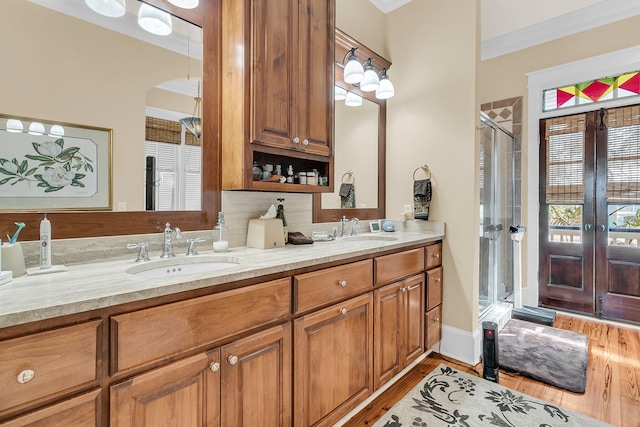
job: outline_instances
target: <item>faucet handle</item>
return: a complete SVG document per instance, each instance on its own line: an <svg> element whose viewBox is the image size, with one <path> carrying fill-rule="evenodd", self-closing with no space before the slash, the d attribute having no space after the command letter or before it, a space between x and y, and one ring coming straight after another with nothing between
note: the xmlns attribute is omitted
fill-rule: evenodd
<svg viewBox="0 0 640 427"><path fill-rule="evenodd" d="M357 231L359 227L359 219L354 217L350 220L355 223L352 226L351 232L351 236L353 236L357 235Z"/></svg>
<svg viewBox="0 0 640 427"><path fill-rule="evenodd" d="M206 241L206 238L202 237L199 237L195 238L187 239L186 241L188 245L186 256L194 256L198 254L197 249L195 243L198 242L202 242Z"/></svg>
<svg viewBox="0 0 640 427"><path fill-rule="evenodd" d="M148 255L147 250L148 243L140 242L141 243L132 244L128 244L127 247L129 249L139 249L137 257L136 262L140 262L149 261L150 259Z"/></svg>

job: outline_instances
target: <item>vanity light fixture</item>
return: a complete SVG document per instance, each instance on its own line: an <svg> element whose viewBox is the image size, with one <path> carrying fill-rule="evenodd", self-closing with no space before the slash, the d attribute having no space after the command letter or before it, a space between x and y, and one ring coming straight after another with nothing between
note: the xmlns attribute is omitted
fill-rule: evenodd
<svg viewBox="0 0 640 427"><path fill-rule="evenodd" d="M355 47L350 49L345 55L343 59L344 69L344 82L351 84L357 84L361 82L364 78L364 69L362 65L355 54L356 49ZM346 64L344 64L345 59L347 60Z"/></svg>
<svg viewBox="0 0 640 427"><path fill-rule="evenodd" d="M172 30L172 25L171 16L166 12L156 8L143 2L140 7L138 14L138 22L139 26L150 33L163 36L171 34Z"/></svg>
<svg viewBox="0 0 640 427"><path fill-rule="evenodd" d="M124 16L126 12L125 0L85 0L86 5L91 9L96 12L104 16L111 17L115 18Z"/></svg>
<svg viewBox="0 0 640 427"><path fill-rule="evenodd" d="M179 122L189 131L193 134L198 138L200 138L202 130L201 121L200 104L201 100L200 93L200 82L198 82L198 86L197 95L194 99L195 103L194 111L192 116L179 119Z"/></svg>
<svg viewBox="0 0 640 427"><path fill-rule="evenodd" d="M199 3L199 0L168 0L169 2L170 3L178 7L186 9L193 9L197 7Z"/></svg>
<svg viewBox="0 0 640 427"><path fill-rule="evenodd" d="M361 106L363 101L361 96L356 94L352 92L347 92L345 103L346 106L354 107Z"/></svg>
<svg viewBox="0 0 640 427"><path fill-rule="evenodd" d="M395 93L393 84L388 77L386 71L388 70L384 67L380 73L380 81L379 86L376 90L376 95L375 95L377 99L387 99L393 97Z"/></svg>
<svg viewBox="0 0 640 427"><path fill-rule="evenodd" d="M38 122L32 122L29 127L28 134L36 136L41 136L44 134L45 130L44 126L42 123Z"/></svg>
<svg viewBox="0 0 640 427"><path fill-rule="evenodd" d="M48 136L50 137L59 138L63 137L65 134L64 128L62 126L58 125L52 125L49 132Z"/></svg>
<svg viewBox="0 0 640 427"><path fill-rule="evenodd" d="M20 133L22 132L24 128L23 124L20 120L14 119L8 119L6 124L6 128L7 132L16 133Z"/></svg>
<svg viewBox="0 0 640 427"><path fill-rule="evenodd" d="M337 101L345 100L347 95L347 90L343 88L338 86L334 86L334 100Z"/></svg>
<svg viewBox="0 0 640 427"><path fill-rule="evenodd" d="M365 92L369 92L377 90L379 86L379 77L372 64L373 58L368 58L364 66L364 77L360 84L360 89Z"/></svg>

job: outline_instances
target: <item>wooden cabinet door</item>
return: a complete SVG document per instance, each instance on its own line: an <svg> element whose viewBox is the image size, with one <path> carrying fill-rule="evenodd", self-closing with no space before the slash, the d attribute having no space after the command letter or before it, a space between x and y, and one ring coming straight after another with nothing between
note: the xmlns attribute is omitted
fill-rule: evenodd
<svg viewBox="0 0 640 427"><path fill-rule="evenodd" d="M403 318L404 295L402 291L402 282L388 285L374 292L374 314L375 318L374 325L374 389L378 389L383 384L396 375L402 369L403 357L401 353L401 337Z"/></svg>
<svg viewBox="0 0 640 427"><path fill-rule="evenodd" d="M220 380L219 349L205 354L200 354L151 371L111 387L111 427L168 427L172 426L191 427L208 427L219 426Z"/></svg>
<svg viewBox="0 0 640 427"><path fill-rule="evenodd" d="M61 402L27 414L12 420L0 423L1 427L94 427L99 425L98 420L101 390L97 389L74 398L67 400Z"/></svg>
<svg viewBox="0 0 640 427"><path fill-rule="evenodd" d="M221 399L222 426L227 427L242 426L285 427L291 425L291 324L287 323L253 335L249 337L222 347L222 368Z"/></svg>
<svg viewBox="0 0 640 427"><path fill-rule="evenodd" d="M368 293L294 320L294 425L299 426L330 426L351 410L372 393L373 385L372 377L373 351L373 307L372 293Z"/></svg>
<svg viewBox="0 0 640 427"><path fill-rule="evenodd" d="M424 297L425 286L424 275L421 274L408 279L404 282L405 292L405 304L403 312L405 316L404 323L405 329L403 335L404 340L403 345L403 367L409 364L424 352L424 323L425 295Z"/></svg>

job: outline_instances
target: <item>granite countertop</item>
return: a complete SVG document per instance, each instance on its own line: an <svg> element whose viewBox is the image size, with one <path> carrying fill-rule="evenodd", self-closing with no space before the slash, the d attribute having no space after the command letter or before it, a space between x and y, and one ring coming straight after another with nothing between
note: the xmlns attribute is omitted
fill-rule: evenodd
<svg viewBox="0 0 640 427"><path fill-rule="evenodd" d="M224 253L202 252L194 258L180 255L168 260L160 260L156 254L150 254L152 260L146 263L136 263L133 256L123 260L117 260L68 266L67 271L49 274L19 277L6 284L0 285L0 328L77 313L240 280L371 254L444 239L444 224L441 226L419 231L398 231L394 233L364 233L354 238L344 238L326 242L316 242L310 245L287 245L282 248L263 250L244 247L232 248ZM205 261L232 262L239 265L220 270L151 278L126 272L164 265Z"/></svg>

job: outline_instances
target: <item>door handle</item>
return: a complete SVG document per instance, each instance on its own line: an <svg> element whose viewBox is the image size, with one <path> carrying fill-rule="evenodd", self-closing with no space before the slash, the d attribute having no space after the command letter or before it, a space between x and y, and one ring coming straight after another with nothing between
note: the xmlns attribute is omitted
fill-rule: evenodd
<svg viewBox="0 0 640 427"><path fill-rule="evenodd" d="M599 224L597 227L597 231L602 232L606 231L606 226L603 224Z"/></svg>
<svg viewBox="0 0 640 427"><path fill-rule="evenodd" d="M589 231L593 230L593 225L588 223L584 225L584 229L585 231Z"/></svg>

